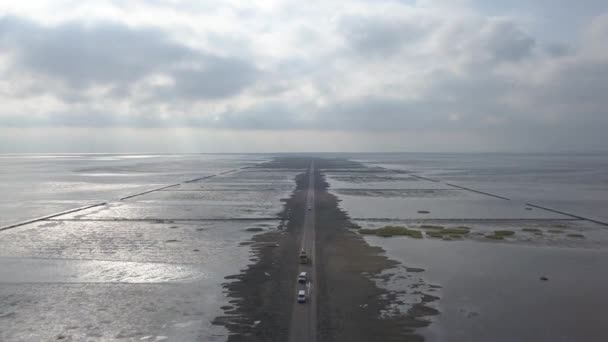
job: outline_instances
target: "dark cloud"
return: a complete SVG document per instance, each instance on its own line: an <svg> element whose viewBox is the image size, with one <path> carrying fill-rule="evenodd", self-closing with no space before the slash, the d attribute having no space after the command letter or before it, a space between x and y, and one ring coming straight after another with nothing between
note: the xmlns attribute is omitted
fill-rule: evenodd
<svg viewBox="0 0 608 342"><path fill-rule="evenodd" d="M8 17L0 21L0 35L3 48L13 50L16 54L19 65L26 69L61 79L75 86L82 86L95 83L129 82L140 78L152 72L162 70L172 63L191 59L199 55L195 51L171 41L166 35L157 30L131 29L123 25L107 22L89 27L79 23L69 23L51 27L44 27L35 23Z"/></svg>
<svg viewBox="0 0 608 342"><path fill-rule="evenodd" d="M606 127L608 123L608 97L606 93L608 86L608 60L588 61L581 63L568 64L548 82L536 87L533 92L532 105L539 112L549 115L559 122L574 127L587 126Z"/></svg>
<svg viewBox="0 0 608 342"><path fill-rule="evenodd" d="M177 96L192 99L222 98L234 95L240 92L246 87L254 83L261 74L255 67L245 61L233 58L222 58L207 56L201 59L201 64L198 68L176 70L172 74L176 83L172 93Z"/></svg>
<svg viewBox="0 0 608 342"><path fill-rule="evenodd" d="M553 43L554 44L549 44L545 46L543 50L550 56L555 57L561 57L566 56L574 52L571 47L568 46L563 44Z"/></svg>
<svg viewBox="0 0 608 342"><path fill-rule="evenodd" d="M492 24L488 27L489 30L485 38L484 44L493 59L499 62L506 61L518 61L531 55L535 44L535 40L516 26L516 24L510 21L500 21Z"/></svg>
<svg viewBox="0 0 608 342"><path fill-rule="evenodd" d="M110 85L113 89L107 95L125 97L130 94L129 85L145 77L155 73L166 74L175 80L175 88L163 88L167 95L192 99L220 98L237 94L255 81L259 73L253 64L234 58L217 56L190 48L174 41L162 31L151 29L134 29L124 25L108 22L85 25L81 23L68 23L50 27L45 27L38 24L12 17L0 19L0 47L15 53L15 67L28 73L37 73L54 80L59 80L78 92L93 84ZM60 95L68 101L85 100L76 93L64 92ZM186 70L180 65L189 65Z"/></svg>
<svg viewBox="0 0 608 342"><path fill-rule="evenodd" d="M417 21L396 18L351 16L342 18L337 28L351 48L359 54L366 56L370 56L387 57L403 48L406 44L415 42L423 38L428 31Z"/></svg>

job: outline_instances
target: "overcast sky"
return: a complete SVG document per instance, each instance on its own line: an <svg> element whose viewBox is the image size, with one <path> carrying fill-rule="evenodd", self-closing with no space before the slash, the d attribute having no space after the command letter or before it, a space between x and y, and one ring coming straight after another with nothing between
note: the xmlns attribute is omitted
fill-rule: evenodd
<svg viewBox="0 0 608 342"><path fill-rule="evenodd" d="M250 1L113 0L101 1L0 1L0 152L261 152L304 151L608 151L608 4L603 0L524 0L312 1L278 0Z"/></svg>

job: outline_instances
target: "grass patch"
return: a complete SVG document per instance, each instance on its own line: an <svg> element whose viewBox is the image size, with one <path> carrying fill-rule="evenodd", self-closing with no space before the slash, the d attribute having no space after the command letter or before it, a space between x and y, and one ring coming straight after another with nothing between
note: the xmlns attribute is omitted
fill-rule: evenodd
<svg viewBox="0 0 608 342"><path fill-rule="evenodd" d="M510 230L496 230L491 234L485 235L486 238L496 240L504 240L506 236L507 237L515 235L515 232Z"/></svg>
<svg viewBox="0 0 608 342"><path fill-rule="evenodd" d="M427 229L444 229L444 226L437 225L433 225L423 224L425 225L421 225L420 228Z"/></svg>
<svg viewBox="0 0 608 342"><path fill-rule="evenodd" d="M521 230L525 232L538 233L542 233L542 230L541 230L537 228L524 228Z"/></svg>
<svg viewBox="0 0 608 342"><path fill-rule="evenodd" d="M451 228L439 229L425 232L427 236L434 238L443 238L447 240L456 239L461 239L465 235L470 233L469 227L465 228L459 227L457 228Z"/></svg>
<svg viewBox="0 0 608 342"><path fill-rule="evenodd" d="M421 231L407 228L408 227L396 226L386 226L381 228L375 229L360 229L358 230L360 234L375 235L383 237L402 236L407 236L420 239L424 237Z"/></svg>
<svg viewBox="0 0 608 342"><path fill-rule="evenodd" d="M442 231L443 234L456 235L463 235L471 233L469 228L458 227L456 228L447 228L443 230Z"/></svg>
<svg viewBox="0 0 608 342"><path fill-rule="evenodd" d="M262 228L256 227L253 227L245 229L246 231L251 232L259 232L265 230Z"/></svg>
<svg viewBox="0 0 608 342"><path fill-rule="evenodd" d="M578 233L570 233L572 234L567 234L567 237L578 238L584 238L586 237L582 234Z"/></svg>
<svg viewBox="0 0 608 342"><path fill-rule="evenodd" d="M442 232L436 231L428 231L424 233L429 237L436 238L442 238L443 236L444 235L440 233Z"/></svg>
<svg viewBox="0 0 608 342"><path fill-rule="evenodd" d="M360 229L357 231L361 234L370 235L375 235L376 233L376 229Z"/></svg>

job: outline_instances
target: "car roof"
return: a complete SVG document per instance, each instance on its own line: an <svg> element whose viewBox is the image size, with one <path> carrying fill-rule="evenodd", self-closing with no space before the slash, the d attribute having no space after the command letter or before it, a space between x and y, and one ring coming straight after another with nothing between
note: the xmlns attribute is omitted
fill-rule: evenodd
<svg viewBox="0 0 608 342"><path fill-rule="evenodd" d="M298 295L305 295L305 291L304 290L300 290L298 293Z"/></svg>
<svg viewBox="0 0 608 342"><path fill-rule="evenodd" d="M305 277L306 273L307 272L302 272L301 271L300 276L303 276L304 275Z"/></svg>

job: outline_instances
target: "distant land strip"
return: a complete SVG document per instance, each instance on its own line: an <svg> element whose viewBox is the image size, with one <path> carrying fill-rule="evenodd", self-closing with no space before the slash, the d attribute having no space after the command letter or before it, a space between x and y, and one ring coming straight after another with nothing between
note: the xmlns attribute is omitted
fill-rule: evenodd
<svg viewBox="0 0 608 342"><path fill-rule="evenodd" d="M252 167L252 165L239 168L225 171L219 173L193 179L187 180L182 182L161 187L130 195L119 199L121 201L148 194L154 192L160 191L179 186L179 185L184 184L191 183L203 180L234 172ZM256 165L258 164L253 164Z"/></svg>
<svg viewBox="0 0 608 342"><path fill-rule="evenodd" d="M501 199L510 201L510 199L505 197L500 196L485 192L473 189L460 186L449 183L444 183L447 185L461 189L466 190L477 193L493 197Z"/></svg>
<svg viewBox="0 0 608 342"><path fill-rule="evenodd" d="M606 226L608 226L608 222L605 222L573 214L568 213L566 212L560 211L545 207L532 204L528 203L525 204L528 205L528 206L548 211L572 217L577 219L589 221L598 224Z"/></svg>
<svg viewBox="0 0 608 342"><path fill-rule="evenodd" d="M461 222L494 221L565 221L577 221L584 220L591 221L589 219L573 216L575 215L563 214L573 218L352 218L352 220L357 221L365 221L388 222L429 222L438 221ZM540 209L546 209L542 208L538 207Z"/></svg>
<svg viewBox="0 0 608 342"><path fill-rule="evenodd" d="M60 212L47 215L1 227L0 226L0 231L18 227L33 223L47 220L49 221L53 218L64 215L108 204L108 202L101 202ZM209 178L245 169L250 168L254 166L265 162L266 161L243 167L226 171L216 174L195 179L165 186L158 188L127 196L119 199L120 201L162 190L178 186L182 184L194 182L200 180ZM270 218L270 220L277 220L280 218ZM68 221L64 219L60 221Z"/></svg>
<svg viewBox="0 0 608 342"><path fill-rule="evenodd" d="M32 219L25 221L20 222L9 225L8 226L0 227L0 232L8 229L14 228L33 223L48 220L59 216L68 214L88 209L108 204L105 202L101 202L103 203L98 203L85 206L64 211Z"/></svg>
<svg viewBox="0 0 608 342"><path fill-rule="evenodd" d="M416 178L433 182L440 183L441 183L441 181L429 178L416 175L415 175L411 173L407 173L406 171L406 174L415 178Z"/></svg>
<svg viewBox="0 0 608 342"><path fill-rule="evenodd" d="M52 218L42 219L38 221L74 222L84 222L88 221L93 222L147 222L170 223L184 221L192 222L205 221L216 221L220 222L225 221L271 221L269 220L277 221L285 219L281 217L252 217L248 218L243 218L173 218L169 219L161 218L86 218L80 219L70 218L66 219L58 218ZM60 215L67 214L68 213L63 213Z"/></svg>
<svg viewBox="0 0 608 342"><path fill-rule="evenodd" d="M181 185L181 183L177 183L175 184L169 185L154 189L131 195L121 198L120 197L120 201L140 196L154 192L163 190Z"/></svg>
<svg viewBox="0 0 608 342"><path fill-rule="evenodd" d="M608 226L608 222L601 221L582 216L561 211L529 203L526 203L527 206L560 214L572 217L572 218L591 222L605 226ZM507 200L511 200L508 198L492 194L469 188L464 187L457 185L449 183L444 183L444 184L461 189L470 191L501 199ZM411 174L411 176L422 179L435 182L443 183L440 181Z"/></svg>

